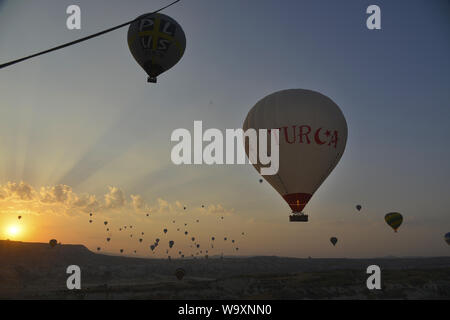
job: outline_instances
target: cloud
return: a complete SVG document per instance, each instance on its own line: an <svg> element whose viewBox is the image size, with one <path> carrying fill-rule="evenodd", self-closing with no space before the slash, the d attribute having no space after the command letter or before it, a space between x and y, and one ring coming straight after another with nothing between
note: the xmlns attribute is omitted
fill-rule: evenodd
<svg viewBox="0 0 450 320"><path fill-rule="evenodd" d="M1 187L0 196L0 198L4 199L7 198L16 198L20 200L31 200L34 198L35 194L33 187L26 183L22 182L18 183L14 182L8 182L7 184Z"/></svg>
<svg viewBox="0 0 450 320"><path fill-rule="evenodd" d="M85 193L79 194L74 191L71 186L60 184L52 186L44 186L39 188L38 191L32 186L25 182L9 182L4 185L0 185L0 212L10 212L25 211L36 215L45 214L65 214L70 216L83 215L90 212L100 213L106 216L116 214L122 210L126 210L128 214L133 213L137 216L141 216L143 212L151 212L154 214L167 215L193 213L200 215L232 215L235 209L227 209L221 204L211 204L204 208L196 207L192 207L183 204L178 200L171 202L162 198L157 198L155 204L149 205L141 194L132 194L128 197L123 190L114 186L109 186L107 193L99 197L93 194L89 194ZM187 211L183 208L187 206Z"/></svg>
<svg viewBox="0 0 450 320"><path fill-rule="evenodd" d="M126 204L125 196L122 190L116 187L113 187L109 186L109 193L105 194L104 199L105 197L105 207L108 208L121 208L125 206Z"/></svg>

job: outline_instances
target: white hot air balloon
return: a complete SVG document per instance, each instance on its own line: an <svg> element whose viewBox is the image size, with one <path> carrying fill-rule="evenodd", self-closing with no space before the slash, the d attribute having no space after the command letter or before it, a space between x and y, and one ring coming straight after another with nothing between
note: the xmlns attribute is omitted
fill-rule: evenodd
<svg viewBox="0 0 450 320"><path fill-rule="evenodd" d="M263 176L266 181L273 186L289 205L293 213L290 217L290 221L308 221L308 216L302 213L302 211L315 192L335 167L343 154L347 139L347 126L345 118L339 107L329 98L317 92L300 89L291 89L273 93L260 100L249 112L243 125L243 131L252 128L256 130L263 129L268 129L268 136L271 129L279 129L279 169L277 174ZM257 162L252 165L260 172L261 164ZM247 141L245 148L248 157L249 155L249 147Z"/></svg>

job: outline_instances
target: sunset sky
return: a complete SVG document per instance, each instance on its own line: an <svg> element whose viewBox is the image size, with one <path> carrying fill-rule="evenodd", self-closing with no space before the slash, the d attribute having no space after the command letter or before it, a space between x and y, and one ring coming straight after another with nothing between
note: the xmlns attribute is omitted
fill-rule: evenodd
<svg viewBox="0 0 450 320"><path fill-rule="evenodd" d="M159 77L157 84L148 84L144 72L130 54L126 39L127 28L0 70L0 239L42 242L54 238L63 243L75 243L114 254L123 248L125 254L152 257L165 257L168 240L175 240L174 252L196 253L190 246L192 235L209 254L264 255L315 257L445 256L450 254L443 235L450 231L450 3L446 1L376 1L382 12L382 30L371 31L366 28L366 8L373 2L359 1L183 0L163 13L176 19L186 32L187 45L185 54L177 65ZM310 216L309 223L288 223L289 207L268 183L259 183L259 175L251 165L177 166L171 163L171 132L178 128L193 129L194 120L202 120L204 128L240 128L250 108L260 99L273 92L291 88L311 89L330 97L343 110L348 126L347 147L339 164L315 194L305 210ZM0 0L0 64L119 24L164 6L170 1L150 1ZM65 9L73 3L81 7L81 30L67 30ZM402 212L405 221L397 234L385 224L384 215L393 211ZM153 255L148 248L159 237L162 243ZM339 241L335 248L328 240L335 235ZM210 248L210 236L216 237L214 250ZM133 225L132 233L118 228ZM364 207L359 213L354 209L357 203ZM142 244L138 242L141 232L145 233ZM89 223L89 212L93 212L93 223Z"/></svg>

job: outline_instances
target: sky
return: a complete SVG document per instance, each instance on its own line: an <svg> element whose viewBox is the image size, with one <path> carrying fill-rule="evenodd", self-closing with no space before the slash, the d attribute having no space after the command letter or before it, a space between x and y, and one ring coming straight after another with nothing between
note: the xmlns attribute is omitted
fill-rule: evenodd
<svg viewBox="0 0 450 320"><path fill-rule="evenodd" d="M105 253L117 254L123 248L125 254L149 257L166 257L167 242L174 239L176 248L188 255L196 253L184 231L188 230L209 254L266 255L309 257L447 256L450 250L442 238L450 229L450 148L450 3L446 1L355 1L183 0L163 12L172 17L183 27L187 40L185 55L177 65L159 77L156 85L147 84L145 74L130 54L126 40L127 28L0 70L0 239L46 242L53 237L64 243L82 243L92 250L100 246ZM288 223L289 207L268 183L259 183L259 175L251 165L173 165L170 159L172 131L179 128L193 129L194 120L202 120L204 128L241 128L247 113L258 100L275 91L292 88L313 89L331 98L341 109L349 126L346 150L338 165L312 198L304 211L310 215L309 223ZM0 2L0 64L119 24L164 6L168 1L123 1L9 0ZM365 8L376 3L381 9L381 30L367 30ZM75 3L81 7L81 30L67 30L66 7ZM384 214L394 211L402 212L405 221L396 234L384 223ZM164 245L153 254L148 247L158 237ZM235 244L219 240L212 249L210 236L235 240ZM117 230L126 225L133 225L133 237ZM15 236L7 231L15 225L21 230ZM335 248L328 241L333 235L339 240ZM356 203L364 207L359 214L355 209ZM137 241L141 232L145 233L143 243ZM93 223L89 223L89 212L93 212Z"/></svg>

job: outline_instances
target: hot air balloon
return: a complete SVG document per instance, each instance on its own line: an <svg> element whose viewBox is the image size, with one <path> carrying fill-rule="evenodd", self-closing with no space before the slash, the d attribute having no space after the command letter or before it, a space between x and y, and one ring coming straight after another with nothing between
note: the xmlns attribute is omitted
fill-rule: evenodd
<svg viewBox="0 0 450 320"><path fill-rule="evenodd" d="M232 243L236 242L234 241L236 240L232 240Z"/></svg>
<svg viewBox="0 0 450 320"><path fill-rule="evenodd" d="M167 229L164 229L163 232L166 233L167 233Z"/></svg>
<svg viewBox="0 0 450 320"><path fill-rule="evenodd" d="M55 239L51 239L49 242L49 244L52 248L56 246L57 244L57 240Z"/></svg>
<svg viewBox="0 0 450 320"><path fill-rule="evenodd" d="M329 98L317 92L300 89L290 89L276 92L267 96L259 101L249 112L243 124L244 132L248 129L268 129L279 129L279 168L277 173L272 175L263 175L264 179L279 193L291 208L290 221L308 221L308 216L301 212L313 195L340 160L345 148L347 137L347 125L343 114L338 106ZM257 151L245 142L245 150L248 157L253 160L252 154ZM261 173L260 169L269 169L258 160L253 162L253 166ZM271 141L269 136L266 141Z"/></svg>
<svg viewBox="0 0 450 320"><path fill-rule="evenodd" d="M227 239L227 237L224 237L224 241L228 240Z"/></svg>
<svg viewBox="0 0 450 320"><path fill-rule="evenodd" d="M356 205L356 208L359 212L361 210L362 206L360 205Z"/></svg>
<svg viewBox="0 0 450 320"><path fill-rule="evenodd" d="M195 241L195 237L192 237L191 240L194 241Z"/></svg>
<svg viewBox="0 0 450 320"><path fill-rule="evenodd" d="M338 240L336 237L332 237L331 236L330 241L333 245L334 246L335 246Z"/></svg>
<svg viewBox="0 0 450 320"><path fill-rule="evenodd" d="M206 206L203 205L200 207L204 208Z"/></svg>
<svg viewBox="0 0 450 320"><path fill-rule="evenodd" d="M185 231L185 235L189 234L187 233L189 232Z"/></svg>
<svg viewBox="0 0 450 320"><path fill-rule="evenodd" d="M262 183L263 181L263 179L259 179L259 182Z"/></svg>
<svg viewBox="0 0 450 320"><path fill-rule="evenodd" d="M169 241L169 248L172 248L174 244L174 241L170 240L172 241Z"/></svg>
<svg viewBox="0 0 450 320"><path fill-rule="evenodd" d="M450 232L449 232L445 234L444 238L447 244L450 245Z"/></svg>
<svg viewBox="0 0 450 320"><path fill-rule="evenodd" d="M198 244L195 246L198 248L201 246Z"/></svg>
<svg viewBox="0 0 450 320"><path fill-rule="evenodd" d="M140 233L143 235L144 235L144 232Z"/></svg>
<svg viewBox="0 0 450 320"><path fill-rule="evenodd" d="M149 215L147 212L146 216L148 217Z"/></svg>
<svg viewBox="0 0 450 320"><path fill-rule="evenodd" d="M396 233L398 229L402 223L403 219L402 215L400 213L396 212L392 212L385 215L385 220L387 224L393 228Z"/></svg>
<svg viewBox="0 0 450 320"><path fill-rule="evenodd" d="M158 238L155 240L157 244L158 242L159 244L160 239Z"/></svg>
<svg viewBox="0 0 450 320"><path fill-rule="evenodd" d="M97 247L97 251L100 251L101 248L99 247Z"/></svg>
<svg viewBox="0 0 450 320"><path fill-rule="evenodd" d="M89 223L92 223L92 220L89 220Z"/></svg>
<svg viewBox="0 0 450 320"><path fill-rule="evenodd" d="M215 237L212 237L211 240L214 241L215 239Z"/></svg>
<svg viewBox="0 0 450 320"><path fill-rule="evenodd" d="M120 253L123 253L123 249L120 249Z"/></svg>
<svg viewBox="0 0 450 320"><path fill-rule="evenodd" d="M90 213L90 217L91 216L94 214Z"/></svg>
<svg viewBox="0 0 450 320"><path fill-rule="evenodd" d="M107 221L104 221L104 222L105 227L108 223Z"/></svg>
<svg viewBox="0 0 450 320"><path fill-rule="evenodd" d="M153 252L155 248L155 245L150 245L150 248Z"/></svg>
<svg viewBox="0 0 450 320"><path fill-rule="evenodd" d="M186 210L186 206L184 206L184 210Z"/></svg>
<svg viewBox="0 0 450 320"><path fill-rule="evenodd" d="M158 76L172 67L181 59L184 53L186 45L186 38L184 32L179 24L173 19L164 14L158 13L155 14L150 13L139 16L130 26L128 30L128 45L131 53L137 62L144 70L148 75L148 82L156 83Z"/></svg>
<svg viewBox="0 0 450 320"><path fill-rule="evenodd" d="M139 242L142 242L144 240L141 238L140 237Z"/></svg>
<svg viewBox="0 0 450 320"><path fill-rule="evenodd" d="M22 217L23 216L18 216L19 221Z"/></svg>
<svg viewBox="0 0 450 320"><path fill-rule="evenodd" d="M107 228L107 231L109 231L109 228Z"/></svg>
<svg viewBox="0 0 450 320"><path fill-rule="evenodd" d="M109 242L110 240L109 236L106 240Z"/></svg>
<svg viewBox="0 0 450 320"><path fill-rule="evenodd" d="M175 275L178 280L182 280L185 274L185 273L184 269L180 268L178 268L175 273Z"/></svg>

